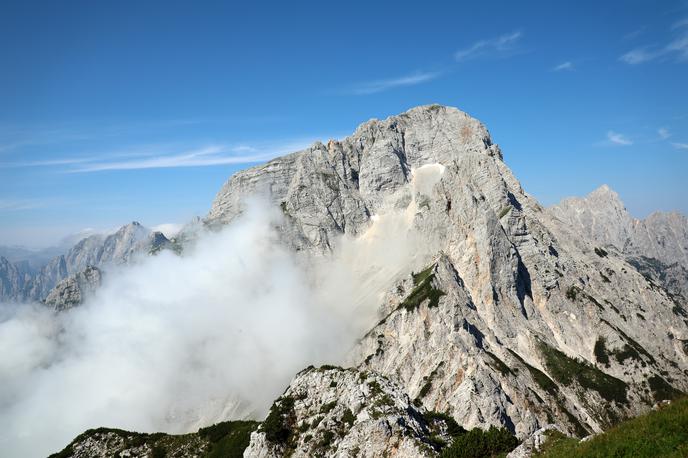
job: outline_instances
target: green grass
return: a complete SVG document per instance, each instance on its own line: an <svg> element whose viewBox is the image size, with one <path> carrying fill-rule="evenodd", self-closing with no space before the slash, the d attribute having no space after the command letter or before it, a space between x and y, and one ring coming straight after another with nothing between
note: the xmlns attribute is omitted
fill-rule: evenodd
<svg viewBox="0 0 688 458"><path fill-rule="evenodd" d="M538 347L545 360L545 365L550 375L557 381L566 386L570 386L575 382L584 389L597 391L601 397L610 402L614 401L620 404L628 404L627 393L628 385L621 380L606 374L588 363L584 361L573 359L543 342L539 340Z"/></svg>
<svg viewBox="0 0 688 458"><path fill-rule="evenodd" d="M657 411L653 411L645 415L623 422L588 441L581 443L574 439L566 438L560 434L555 434L545 443L544 450L535 456L553 458L577 458L628 457L647 458L662 457L675 458L688 456L688 399L683 398Z"/></svg>
<svg viewBox="0 0 688 458"><path fill-rule="evenodd" d="M400 304L398 308L403 308L408 311L412 311L418 308L425 300L429 300L428 307L430 308L438 306L440 297L447 294L431 285L435 276L434 271L435 264L417 274L413 274L414 289L411 292Z"/></svg>

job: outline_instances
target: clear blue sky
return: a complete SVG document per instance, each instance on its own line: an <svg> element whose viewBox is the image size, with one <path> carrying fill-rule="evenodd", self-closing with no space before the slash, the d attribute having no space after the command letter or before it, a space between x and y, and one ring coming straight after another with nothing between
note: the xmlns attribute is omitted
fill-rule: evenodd
<svg viewBox="0 0 688 458"><path fill-rule="evenodd" d="M361 121L396 114L419 104L440 103L458 107L485 122L525 189L549 206L565 196L585 194L604 182L618 191L633 214L642 218L654 209L688 211L688 1L551 2L320 2L251 2L247 6L232 2L60 2L4 1L0 6L0 244L48 245L64 235L87 227L111 228L136 219L147 225L185 221L195 215L204 215L221 184L236 170L319 139L349 135Z"/></svg>

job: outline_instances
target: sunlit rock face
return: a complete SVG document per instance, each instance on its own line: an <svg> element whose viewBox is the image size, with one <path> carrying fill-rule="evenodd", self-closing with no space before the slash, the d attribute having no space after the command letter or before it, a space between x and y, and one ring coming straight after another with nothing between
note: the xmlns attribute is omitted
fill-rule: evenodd
<svg viewBox="0 0 688 458"><path fill-rule="evenodd" d="M240 213L245 196L256 191L266 193L288 218L282 234L289 245L321 254L336 250L342 235L361 236L383 216L404 211L415 234L435 245L433 255L424 259L430 274L414 283L409 266L403 278L388 293L379 306L380 323L372 328L352 352L349 363L384 374L401 384L418 403L433 410L449 411L463 426L505 425L522 437L555 420L573 434L600 430L620 418L643 411L666 392L658 386L688 389L685 372L687 362L683 344L688 334L681 307L661 288L649 282L620 254L608 252L603 256L595 253L596 243L581 235L573 224L563 224L560 212L546 211L525 192L504 162L500 150L481 123L457 109L433 105L420 107L382 121L372 120L360 126L351 137L312 147L234 175L220 191L206 220L211 224L228 223ZM605 209L580 216L580 223L611 244L619 244L638 229L618 201ZM613 191L603 188L593 196L593 207L602 205ZM619 230L608 232L609 221L617 221Z"/></svg>
<svg viewBox="0 0 688 458"><path fill-rule="evenodd" d="M261 193L282 215L278 238L313 267L313 280L337 288L336 276L319 275L319 266L334 258L356 269L361 280L355 291L341 293L368 325L343 362L349 369L309 369L297 374L273 408L289 407L284 416L294 428L305 428L287 448L297 456L314 456L327 436L327 456L347 456L355 451L373 456L435 455L436 449L426 447L422 414L428 410L446 412L465 428L503 426L524 439L549 424L580 437L607 428L623 418L646 411L659 400L671 398L688 389L688 311L682 298L639 272L620 243L638 233L637 222L624 216L623 205L617 202L599 213L595 208L571 220L566 209L548 211L524 191L503 160L502 153L481 123L457 109L433 105L418 107L400 115L364 123L349 138L329 141L235 174L220 190L204 223L208 227L223 227L245 212L252 196ZM288 445L273 441L262 426L253 435L244 456L280 456ZM366 380L376 381L389 408L387 416L371 418L378 399ZM601 206L610 190L600 190L592 207ZM613 221L619 230L607 229ZM645 251L649 258L660 252Z"/></svg>
<svg viewBox="0 0 688 458"><path fill-rule="evenodd" d="M617 194L605 184L584 198L568 198L548 210L552 215L578 234L607 250L614 250L625 257L638 271L665 289L684 303L688 297L688 217L675 212L654 212L644 219L633 218L627 210Z"/></svg>

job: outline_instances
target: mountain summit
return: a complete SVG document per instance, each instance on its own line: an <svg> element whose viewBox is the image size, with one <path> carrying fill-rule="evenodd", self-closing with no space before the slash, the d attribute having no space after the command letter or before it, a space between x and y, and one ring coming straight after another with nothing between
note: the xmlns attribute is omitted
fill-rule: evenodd
<svg viewBox="0 0 688 458"><path fill-rule="evenodd" d="M688 315L683 301L641 274L621 253L637 227L614 192L603 186L582 202L571 199L549 212L525 192L503 160L501 151L481 122L454 108L429 104L383 120L368 120L346 139L319 144L236 174L220 190L205 221L212 228L229 224L246 209L251 195L261 192L285 218L280 233L284 244L316 259L346 248L346 241L403 235L389 251L416 251L413 261L398 266L377 306L377 318L348 355L348 370L308 370L295 378L283 397L276 401L267 420L251 436L246 456L292 456L336 455L338 450L356 450L361 456L436 454L441 446L432 444L426 424L417 418L432 411L443 412L464 428L502 426L522 439L552 422L569 435L583 436L609 428L622 419L647 411L657 402L675 397L688 388ZM590 237L581 234L580 226L590 231ZM393 214L401 217L388 225Z"/></svg>

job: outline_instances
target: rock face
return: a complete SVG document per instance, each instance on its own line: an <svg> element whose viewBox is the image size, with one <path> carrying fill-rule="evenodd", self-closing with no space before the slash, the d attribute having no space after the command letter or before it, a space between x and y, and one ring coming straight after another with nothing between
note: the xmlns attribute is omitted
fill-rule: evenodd
<svg viewBox="0 0 688 458"><path fill-rule="evenodd" d="M414 229L425 237L439 240L437 253L421 276L409 277L390 291L380 310L381 323L373 327L352 352L350 364L381 373L400 384L419 403L432 410L449 411L463 427L506 426L523 438L554 420L572 434L584 435L647 409L657 399L688 388L688 362L682 342L688 338L683 306L642 276L622 256L595 254L595 245L578 235L527 195L503 161L501 153L482 124L457 109L427 105L381 121L368 121L345 140L321 144L234 175L218 194L206 222L223 225L237 217L251 192L263 192L286 213L287 224L283 234L287 243L303 251L323 254L335 248L341 234L356 236L374 224L375 217L400 208L411 211ZM414 186L414 176L433 166L437 176L426 186Z"/></svg>
<svg viewBox="0 0 688 458"><path fill-rule="evenodd" d="M547 210L572 229L602 247L617 250L638 270L671 293L682 296L681 300L685 303L688 298L688 217L675 212L656 212L641 220L632 217L617 194L605 184L584 198L569 198Z"/></svg>
<svg viewBox="0 0 688 458"><path fill-rule="evenodd" d="M106 236L100 235L93 235L79 241L65 254L54 257L37 271L22 269L20 265L10 263L0 257L0 300L31 301L45 300L50 294L54 297L63 293L50 291L61 281L84 272L90 267L100 268L129 262L132 258L139 254L153 253L169 246L171 242L160 232L152 232L136 221L122 227L114 233Z"/></svg>
<svg viewBox="0 0 688 458"><path fill-rule="evenodd" d="M97 267L87 266L84 270L73 275L64 280L60 281L50 292L44 301L44 303L52 308L56 311L62 311L78 305L82 303L88 295L93 293L100 285L102 280L102 273Z"/></svg>
<svg viewBox="0 0 688 458"><path fill-rule="evenodd" d="M286 391L274 404L267 419L251 436L251 442L244 455L250 457L278 457L287 456L300 457L323 456L356 457L380 457L384 456L415 457L435 454L434 443L429 439L433 429L438 425L431 425L424 415L424 409L414 407L410 399L399 386L379 374L326 366L319 369L309 368L297 375ZM440 433L439 437L449 440L449 435ZM446 431L448 425L444 424L439 427Z"/></svg>
<svg viewBox="0 0 688 458"><path fill-rule="evenodd" d="M253 434L245 456L279 456L286 451L298 456L334 456L433 455L422 418L425 411L446 412L465 428L503 426L525 439L549 423L580 437L605 429L623 418L648 410L655 402L677 396L688 389L688 316L684 302L639 273L626 259L625 239L638 231L636 221L625 220L622 204L597 213L597 202L577 220L592 228L587 238L557 210L547 211L524 191L505 163L484 125L457 109L434 105L415 108L400 115L364 123L347 139L327 142L235 174L219 192L204 223L212 227L230 223L245 209L254 193L262 193L284 213L283 241L306 256L327 256L339 248L347 237L363 237L388 215L401 213L414 235L432 247L422 270L410 265L398 266L399 276L379 305L379 319L349 353L349 369L307 370L297 375L259 430ZM653 254L660 255L660 246L674 243L667 229ZM597 236L620 249L600 250ZM401 240L394 250L414 250L418 247ZM687 229L680 218L671 220L677 231ZM620 230L609 231L612 221Z"/></svg>

